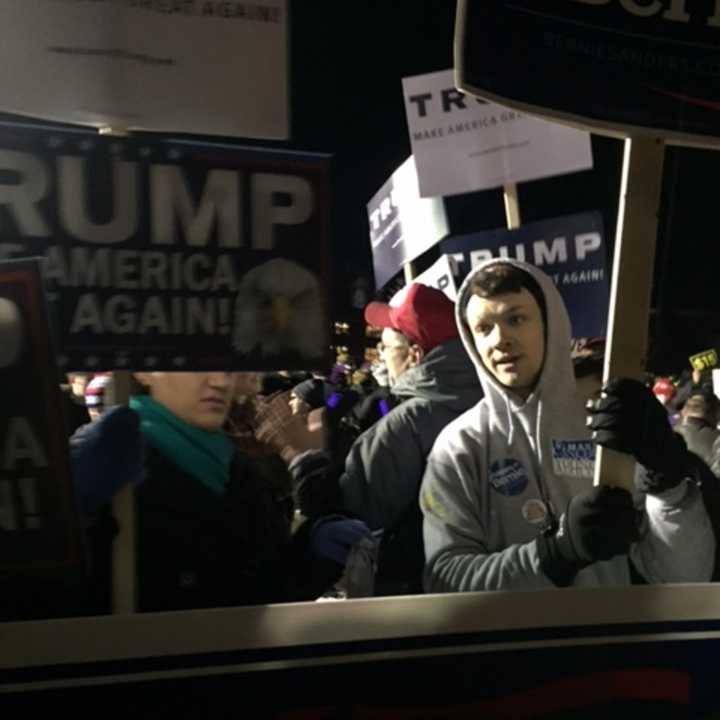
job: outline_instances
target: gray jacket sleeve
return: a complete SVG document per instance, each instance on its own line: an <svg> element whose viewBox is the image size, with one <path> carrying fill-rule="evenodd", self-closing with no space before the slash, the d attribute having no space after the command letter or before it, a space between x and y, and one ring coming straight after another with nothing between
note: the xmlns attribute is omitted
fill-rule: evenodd
<svg viewBox="0 0 720 720"><path fill-rule="evenodd" d="M710 468L713 474L718 478L720 478L720 436L714 442L712 446L711 453L711 457Z"/></svg>
<svg viewBox="0 0 720 720"><path fill-rule="evenodd" d="M554 587L540 569L536 543L513 544L499 551L489 552L483 510L480 506L482 494L477 490L483 479L476 477L471 458L435 448L430 455L423 480L420 502L424 517L423 528L426 561L424 576L425 591L435 593L494 590L523 590L546 589Z"/></svg>
<svg viewBox="0 0 720 720"><path fill-rule="evenodd" d="M631 547L631 558L636 568L649 583L707 582L711 580L715 561L716 543L712 525L704 504L702 494L696 484L685 480L681 485L656 496L648 494L645 498L646 519L641 540Z"/></svg>
<svg viewBox="0 0 720 720"><path fill-rule="evenodd" d="M360 436L353 445L346 460L345 470L339 480L344 508L361 518L372 530L392 527L406 508L417 501L427 450L422 447L421 434L417 425L420 418L407 407L399 406Z"/></svg>

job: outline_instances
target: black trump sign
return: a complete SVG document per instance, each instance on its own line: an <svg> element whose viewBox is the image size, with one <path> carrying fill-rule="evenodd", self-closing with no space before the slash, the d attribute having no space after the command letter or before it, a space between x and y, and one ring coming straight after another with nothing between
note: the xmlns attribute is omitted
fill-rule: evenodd
<svg viewBox="0 0 720 720"><path fill-rule="evenodd" d="M75 370L251 370L319 367L330 351L325 298L329 162L328 157L209 143L191 143L144 136L120 139L87 132L0 126L0 259L42 255L59 366Z"/></svg>

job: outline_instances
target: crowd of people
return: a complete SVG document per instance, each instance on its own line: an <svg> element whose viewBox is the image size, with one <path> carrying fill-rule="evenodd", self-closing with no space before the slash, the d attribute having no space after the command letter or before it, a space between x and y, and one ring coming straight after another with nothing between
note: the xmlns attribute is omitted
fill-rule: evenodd
<svg viewBox="0 0 720 720"><path fill-rule="evenodd" d="M413 282L395 304L372 302L365 308L366 323L382 330L378 362L357 365L345 356L330 370L311 373L137 372L128 404L106 403L113 377L72 374L66 393L75 490L87 537L89 612L109 612L112 548L117 531L111 500L128 484L135 488L138 610L147 611L338 598L493 590L525 590L571 586L602 587L635 583L704 582L717 579L718 478L720 474L719 403L705 373L647 382L621 378L602 386L603 341L598 339L572 347L568 314L552 280L529 264L505 258L483 262L465 280L454 304L439 290ZM636 459L635 491L592 484L597 444L628 453Z"/></svg>

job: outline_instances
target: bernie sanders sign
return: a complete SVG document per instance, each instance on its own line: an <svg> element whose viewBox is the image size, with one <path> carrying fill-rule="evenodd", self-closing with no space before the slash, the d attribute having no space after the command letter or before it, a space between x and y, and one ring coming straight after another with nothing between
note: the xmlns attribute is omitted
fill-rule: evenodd
<svg viewBox="0 0 720 720"><path fill-rule="evenodd" d="M635 131L654 131L674 142L698 145L718 145L720 102L720 0L555 0L459 0L456 30L456 83L462 91L522 110L550 117L566 118L598 132L626 135Z"/></svg>

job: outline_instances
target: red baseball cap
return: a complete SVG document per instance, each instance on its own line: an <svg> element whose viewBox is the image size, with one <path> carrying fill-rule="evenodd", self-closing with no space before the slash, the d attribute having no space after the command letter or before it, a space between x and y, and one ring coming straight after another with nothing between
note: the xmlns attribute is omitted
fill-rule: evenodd
<svg viewBox="0 0 720 720"><path fill-rule="evenodd" d="M105 403L104 397L106 389L112 378L112 374L108 372L96 374L93 378L87 385L85 391L85 402L87 407L90 407L102 409Z"/></svg>
<svg viewBox="0 0 720 720"><path fill-rule="evenodd" d="M661 378L663 377L657 379L652 389L653 393L657 396L661 396L667 399L671 399L675 395L676 389L672 382L669 378Z"/></svg>
<svg viewBox="0 0 720 720"><path fill-rule="evenodd" d="M373 326L393 329L402 333L411 341L427 351L451 339L459 337L454 315L454 303L440 290L418 283L412 283L400 304L396 306L378 302L372 302L366 306L364 315L367 323Z"/></svg>

